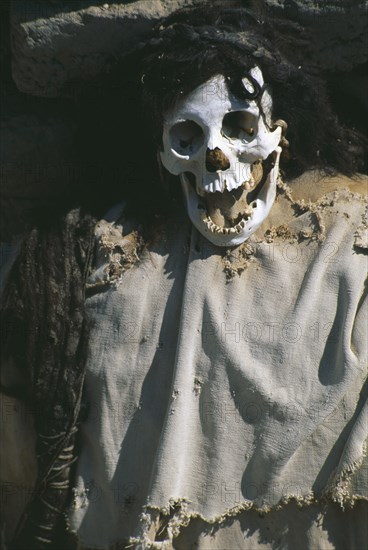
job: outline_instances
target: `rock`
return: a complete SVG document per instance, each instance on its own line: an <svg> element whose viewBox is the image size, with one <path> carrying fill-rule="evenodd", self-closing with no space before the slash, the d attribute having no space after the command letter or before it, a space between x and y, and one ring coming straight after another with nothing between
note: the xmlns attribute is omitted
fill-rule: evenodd
<svg viewBox="0 0 368 550"><path fill-rule="evenodd" d="M107 4L95 1L95 5L85 1L61 2L52 2L25 0L13 0L11 8L12 66L13 77L19 89L24 92L45 97L67 96L72 93L68 85L76 78L91 77L97 75L108 59L116 53L129 49L141 40L158 19L185 5L189 5L200 0L141 0Z"/></svg>
<svg viewBox="0 0 368 550"><path fill-rule="evenodd" d="M11 7L11 28L13 59L13 77L19 89L24 92L45 97L67 96L73 93L70 86L73 79L95 76L113 54L129 49L141 40L157 20L180 7L202 1L195 0L127 0L110 4L95 0L93 5L87 1L31 0L13 0ZM314 63L332 71L348 71L367 60L368 20L366 16L366 2L351 0L266 0L271 16L288 18L310 28L312 35L311 43Z"/></svg>
<svg viewBox="0 0 368 550"><path fill-rule="evenodd" d="M367 2L358 0L266 0L269 7L269 11L271 15L297 22L309 29L311 33L310 49L312 53L312 63L328 71L335 72L350 71L355 67L364 63L368 60L368 31Z"/></svg>

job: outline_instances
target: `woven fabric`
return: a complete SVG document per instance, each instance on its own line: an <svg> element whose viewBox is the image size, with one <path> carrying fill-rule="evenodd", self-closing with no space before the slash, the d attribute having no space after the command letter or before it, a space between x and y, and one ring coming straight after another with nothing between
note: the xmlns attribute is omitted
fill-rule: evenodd
<svg viewBox="0 0 368 550"><path fill-rule="evenodd" d="M184 217L134 262L135 224L118 215L114 221L101 221L96 232L97 250L95 270L89 281L90 293L86 306L91 325L85 390L90 414L82 428L81 453L69 517L69 529L77 534L82 545L104 548L123 540L147 547L150 540L175 541L194 517L218 525L251 509L267 513L291 500L307 506L325 499L347 505L367 496L367 475L361 475L367 424L365 411L367 363L367 315L364 294L367 266L364 213L366 206L363 196L342 189L344 183L335 182L324 189L341 188L313 202L294 200L287 187L280 184L280 194L266 223L240 248L225 252L209 244ZM156 516L167 519L165 529L157 527Z"/></svg>

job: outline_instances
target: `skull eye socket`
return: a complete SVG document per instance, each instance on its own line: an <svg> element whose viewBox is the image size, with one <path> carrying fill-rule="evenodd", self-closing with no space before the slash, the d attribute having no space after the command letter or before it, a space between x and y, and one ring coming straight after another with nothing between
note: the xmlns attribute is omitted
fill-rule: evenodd
<svg viewBox="0 0 368 550"><path fill-rule="evenodd" d="M170 129L170 137L172 150L182 156L194 154L203 146L205 137L202 129L196 122L189 120L177 123Z"/></svg>
<svg viewBox="0 0 368 550"><path fill-rule="evenodd" d="M231 139L239 139L246 142L249 142L253 140L257 132L258 119L254 114L243 111L237 111L226 114L223 120L222 133L227 137Z"/></svg>

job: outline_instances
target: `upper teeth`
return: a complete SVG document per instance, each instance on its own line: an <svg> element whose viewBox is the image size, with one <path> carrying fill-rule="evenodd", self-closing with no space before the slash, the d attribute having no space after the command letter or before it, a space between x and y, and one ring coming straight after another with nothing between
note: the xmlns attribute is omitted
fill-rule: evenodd
<svg viewBox="0 0 368 550"><path fill-rule="evenodd" d="M231 191L236 189L242 186L248 191L254 188L255 184L254 176L250 175L249 179L248 179L241 183L229 182L225 179L223 181L217 180L209 184L204 187L200 186L197 183L196 188L197 194L202 197L203 197L208 193Z"/></svg>

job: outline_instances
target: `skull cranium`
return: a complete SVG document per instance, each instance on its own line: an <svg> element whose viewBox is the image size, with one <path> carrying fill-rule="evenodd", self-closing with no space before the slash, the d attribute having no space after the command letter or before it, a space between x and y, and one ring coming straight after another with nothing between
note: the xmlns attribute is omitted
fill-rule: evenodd
<svg viewBox="0 0 368 550"><path fill-rule="evenodd" d="M212 243L219 246L237 246L246 240L261 224L268 214L275 199L280 149L281 127L270 130L272 101L268 92L263 90L260 101L239 98L229 91L225 77L217 75L198 87L185 98L177 102L174 108L165 114L163 137L163 150L160 154L162 163L169 172L180 177L189 217L197 229ZM254 80L263 88L263 77L259 67L250 70L250 79L244 78L241 83L250 94L254 89ZM265 174L262 161L266 161L272 154L272 168Z"/></svg>

